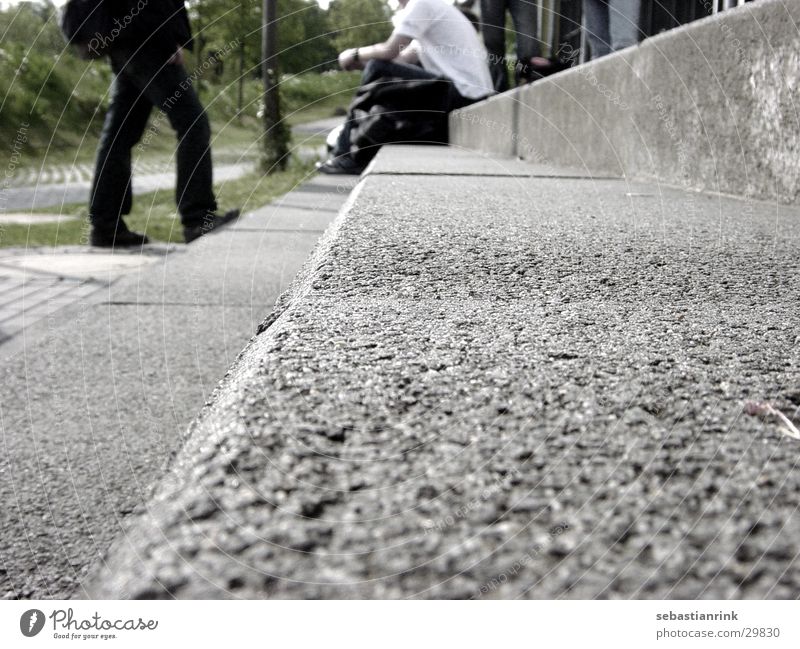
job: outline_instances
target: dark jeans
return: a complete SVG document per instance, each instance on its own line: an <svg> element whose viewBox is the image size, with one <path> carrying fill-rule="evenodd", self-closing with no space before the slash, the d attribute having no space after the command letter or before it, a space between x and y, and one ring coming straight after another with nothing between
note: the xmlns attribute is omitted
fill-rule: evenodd
<svg viewBox="0 0 800 649"><path fill-rule="evenodd" d="M505 15L507 9L511 14L515 31L517 66L528 65L531 58L540 56L540 44L536 37L537 29L537 0L481 0L481 17L483 38L490 58L490 69L495 90L502 92L509 88L507 64L505 57L506 46L505 37ZM515 79L521 78L518 71Z"/></svg>
<svg viewBox="0 0 800 649"><path fill-rule="evenodd" d="M200 225L209 211L214 212L217 207L212 185L212 165L210 149L210 125L184 66L163 63L163 57L154 58L141 55L131 60L122 54L113 54L112 65L115 75L111 91L111 99L100 139L89 212L91 222L96 226L114 228L122 215L129 214L132 206L131 178L132 172L132 149L141 140L154 105L164 111L178 139L176 201L184 225Z"/></svg>
<svg viewBox="0 0 800 649"><path fill-rule="evenodd" d="M594 59L636 44L639 36L639 20L642 4L640 0L583 0L583 9L585 20L586 35L590 46L590 58Z"/></svg>
<svg viewBox="0 0 800 649"><path fill-rule="evenodd" d="M369 60L363 71L360 86L366 85L384 77L390 77L409 80L420 79L434 79L438 77L419 66L380 60ZM351 150L351 141L350 134L352 127L352 115L349 114L332 153L333 157L345 156L340 162L346 165L349 161L349 154Z"/></svg>

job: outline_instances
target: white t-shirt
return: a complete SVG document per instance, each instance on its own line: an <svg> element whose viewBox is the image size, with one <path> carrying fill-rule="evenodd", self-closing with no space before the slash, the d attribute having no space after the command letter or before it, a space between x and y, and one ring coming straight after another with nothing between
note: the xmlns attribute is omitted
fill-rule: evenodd
<svg viewBox="0 0 800 649"><path fill-rule="evenodd" d="M410 0L407 6L396 14L394 33L414 39L413 43L423 69L451 80L462 96L472 99L484 97L495 92L488 66L488 56L475 28L463 13L443 0Z"/></svg>

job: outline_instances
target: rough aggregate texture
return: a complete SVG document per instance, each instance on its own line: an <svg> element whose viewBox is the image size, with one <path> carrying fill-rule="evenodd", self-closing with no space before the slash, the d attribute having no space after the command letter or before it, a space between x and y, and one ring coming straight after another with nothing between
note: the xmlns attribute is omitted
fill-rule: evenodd
<svg viewBox="0 0 800 649"><path fill-rule="evenodd" d="M91 597L648 598L796 598L799 585L800 443L781 433L774 421L743 414L747 400L768 401L792 416L800 406L798 212L790 209L609 180L368 175L263 329L239 358L189 433L186 445L147 504L84 586Z"/></svg>
<svg viewBox="0 0 800 649"><path fill-rule="evenodd" d="M102 559L127 517L146 503L170 456L180 447L186 428L211 395L225 371L253 334L265 311L287 287L320 236L316 229L325 226L345 199L338 179L314 178L273 204L243 216L237 226L247 225L247 231L230 228L201 239L112 285L102 297L107 303L86 302L51 315L37 330L27 326L20 352L0 361L0 501L0 598L64 599L82 594L78 588L88 569Z"/></svg>
<svg viewBox="0 0 800 649"><path fill-rule="evenodd" d="M91 305L70 315L58 312L49 331L0 367L3 390L0 400L0 565L0 598L64 599L72 596L89 567L102 557L122 527L122 520L148 499L151 484L163 474L168 457L180 447L181 433L213 391L219 378L252 333L252 315L246 308L134 306ZM207 327L224 321L225 326Z"/></svg>

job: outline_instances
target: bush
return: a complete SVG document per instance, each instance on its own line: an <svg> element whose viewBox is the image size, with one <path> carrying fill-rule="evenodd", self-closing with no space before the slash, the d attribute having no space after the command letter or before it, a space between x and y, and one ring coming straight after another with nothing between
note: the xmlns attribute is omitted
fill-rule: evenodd
<svg viewBox="0 0 800 649"><path fill-rule="evenodd" d="M94 135L102 125L98 115L104 112L106 97L111 75L107 65L78 60L65 46L55 19L54 8L48 4L36 5L28 3L0 13L0 27L7 35L0 50L0 134L8 142L22 128L28 128L28 145L36 154L45 147L77 143L86 131Z"/></svg>
<svg viewBox="0 0 800 649"><path fill-rule="evenodd" d="M326 100L339 102L348 105L359 83L360 77L360 72L347 72L333 71L319 74L309 73L298 75L285 75L281 81L280 88L285 113L292 112Z"/></svg>
<svg viewBox="0 0 800 649"><path fill-rule="evenodd" d="M316 112L328 112L333 115L334 109L346 107L350 102L360 80L360 72L327 72L323 73L306 73L298 75L283 75L280 86L283 116L296 123L298 117L294 114L306 109ZM238 83L202 83L201 98L206 105L212 122L218 126L233 120L257 122L259 114L263 87L259 79L250 78L245 82L243 96L243 108L241 115L237 115L238 103Z"/></svg>

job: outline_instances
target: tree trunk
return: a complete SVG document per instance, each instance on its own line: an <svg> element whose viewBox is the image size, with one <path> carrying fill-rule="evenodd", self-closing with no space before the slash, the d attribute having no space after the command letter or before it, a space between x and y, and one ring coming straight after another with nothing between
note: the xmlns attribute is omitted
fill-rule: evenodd
<svg viewBox="0 0 800 649"><path fill-rule="evenodd" d="M278 84L279 78L277 55L277 0L263 0L262 25L262 77L264 85L263 103L264 133L264 154L262 162L263 169L266 173L285 168L288 161L288 152L289 132L281 118L280 101Z"/></svg>

